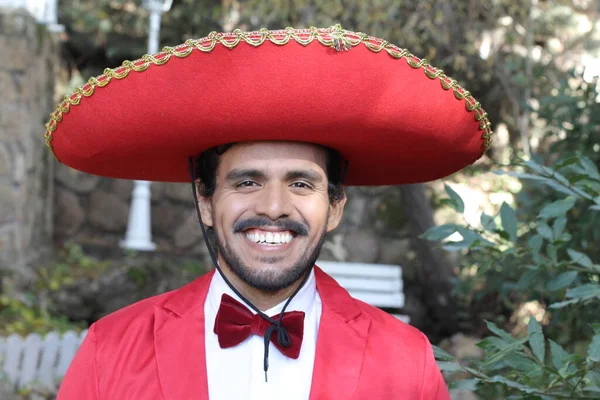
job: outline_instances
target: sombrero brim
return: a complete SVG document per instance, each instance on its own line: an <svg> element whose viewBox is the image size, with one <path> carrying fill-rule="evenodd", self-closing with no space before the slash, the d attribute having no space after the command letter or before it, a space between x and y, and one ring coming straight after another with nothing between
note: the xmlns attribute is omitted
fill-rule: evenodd
<svg viewBox="0 0 600 400"><path fill-rule="evenodd" d="M486 113L470 94L440 70L383 40L344 30L337 26L326 29L301 29L215 34L174 47L164 48L162 52L130 62L90 80L61 103L46 126L46 141L59 161L83 172L115 178L178 182L189 182L188 158L216 145L241 141L280 140L316 143L338 150L349 163L347 185L384 185L430 181L449 175L476 161L491 144L491 129Z"/></svg>

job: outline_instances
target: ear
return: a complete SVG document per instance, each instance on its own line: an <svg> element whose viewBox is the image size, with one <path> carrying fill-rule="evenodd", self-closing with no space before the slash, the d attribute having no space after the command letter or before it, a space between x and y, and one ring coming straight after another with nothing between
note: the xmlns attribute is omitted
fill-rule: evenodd
<svg viewBox="0 0 600 400"><path fill-rule="evenodd" d="M202 196L201 194L202 185L198 178L195 182L196 191L198 195L198 206L200 210L202 222L207 226L212 227L214 222L212 216L212 203L211 198Z"/></svg>
<svg viewBox="0 0 600 400"><path fill-rule="evenodd" d="M343 211L347 200L347 198L344 191L343 198L334 203L329 205L329 214L327 224L327 232L334 230L338 226L341 221L343 215Z"/></svg>

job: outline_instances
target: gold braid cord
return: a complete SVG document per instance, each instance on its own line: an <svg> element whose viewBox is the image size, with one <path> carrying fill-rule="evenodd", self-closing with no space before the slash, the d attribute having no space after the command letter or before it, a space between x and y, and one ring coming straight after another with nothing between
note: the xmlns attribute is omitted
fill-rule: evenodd
<svg viewBox="0 0 600 400"><path fill-rule="evenodd" d="M283 30L273 31L262 29L256 32L244 32L240 30L236 30L230 33L220 33L212 32L205 38L193 40L191 39L176 47L164 47L161 52L153 55L146 55L135 61L124 61L121 66L113 69L106 68L101 76L90 78L87 83L78 88L59 105L54 113L50 114L50 120L45 126L46 130L45 135L46 145L54 152L51 145L53 132L57 129L57 125L72 106L78 105L83 97L90 97L97 87L104 87L113 79L124 79L131 71L140 72L144 71L151 65L162 65L167 63L172 56L184 58L190 55L194 49L207 53L211 52L217 44L233 49L242 41L252 46L257 47L268 41L278 45L285 45L291 40L305 46L316 40L322 45L333 48L339 51L345 51L362 44L375 53L385 51L395 59L404 59L409 66L416 69L422 69L427 77L431 79L439 79L441 86L444 90L452 90L457 100L465 100L466 109L470 112L474 112L474 117L482 131L482 156L489 148L492 141L492 135L491 124L486 113L470 93L459 85L457 81L445 75L442 70L432 66L424 59L419 59L407 50L399 48L384 40L372 37L362 33L343 30L339 24L329 28L319 29L312 27L308 29L299 29L287 28Z"/></svg>

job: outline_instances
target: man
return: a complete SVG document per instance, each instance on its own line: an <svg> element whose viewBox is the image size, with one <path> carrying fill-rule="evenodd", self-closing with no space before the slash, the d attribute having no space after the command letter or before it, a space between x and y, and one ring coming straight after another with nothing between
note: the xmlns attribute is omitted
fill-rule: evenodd
<svg viewBox="0 0 600 400"><path fill-rule="evenodd" d="M215 34L108 71L63 101L47 126L46 140L58 160L86 172L112 177L170 181L186 181L189 171L202 230L216 269L180 289L137 302L94 323L63 380L58 399L314 399L450 399L432 354L431 345L422 333L374 307L354 299L315 264L326 233L336 228L341 220L346 199L342 185L380 185L425 181L445 176L477 160L490 144L489 121L478 103L454 81L416 57L384 41L336 28Z"/></svg>

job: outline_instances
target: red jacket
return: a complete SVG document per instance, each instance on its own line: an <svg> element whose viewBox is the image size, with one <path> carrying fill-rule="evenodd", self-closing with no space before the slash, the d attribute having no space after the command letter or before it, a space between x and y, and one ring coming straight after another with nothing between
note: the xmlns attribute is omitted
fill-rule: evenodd
<svg viewBox="0 0 600 400"><path fill-rule="evenodd" d="M204 304L214 270L179 289L146 299L108 315L93 324L68 370L58 393L58 400L208 400L204 328ZM388 400L392 399L427 400L450 400L447 389L433 356L431 345L421 332L374 307L353 298L329 276L317 267L315 271L317 288L322 301L322 312L319 329L310 400L342 400L351 399Z"/></svg>

